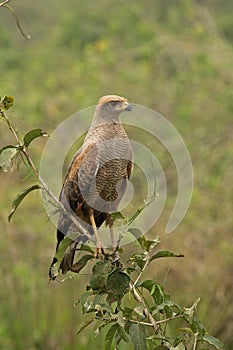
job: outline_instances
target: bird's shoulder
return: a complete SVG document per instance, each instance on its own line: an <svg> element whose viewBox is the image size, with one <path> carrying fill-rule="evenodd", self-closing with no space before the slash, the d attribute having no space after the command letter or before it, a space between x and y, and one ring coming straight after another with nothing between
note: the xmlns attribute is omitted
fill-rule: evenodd
<svg viewBox="0 0 233 350"><path fill-rule="evenodd" d="M92 142L90 143L83 144L83 145L75 155L72 161L70 166L66 177L66 181L69 181L76 177L77 173L79 170L85 159L85 163L89 163L87 157L90 158L91 156L92 160L96 155L97 151L97 144L96 142Z"/></svg>

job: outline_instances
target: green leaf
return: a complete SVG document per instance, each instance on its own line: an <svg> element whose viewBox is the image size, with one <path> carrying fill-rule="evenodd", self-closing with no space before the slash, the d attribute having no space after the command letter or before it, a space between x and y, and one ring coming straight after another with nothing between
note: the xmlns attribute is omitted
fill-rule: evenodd
<svg viewBox="0 0 233 350"><path fill-rule="evenodd" d="M18 151L17 147L13 145L7 145L0 150L0 169L1 167L3 171L6 172L12 169L13 167L13 160L16 155L17 155Z"/></svg>
<svg viewBox="0 0 233 350"><path fill-rule="evenodd" d="M86 251L91 253L94 254L95 252L89 245L81 244L79 248L77 249L81 251Z"/></svg>
<svg viewBox="0 0 233 350"><path fill-rule="evenodd" d="M177 309L181 312L182 309L181 308L178 304L170 300L166 300L168 301L165 301L158 305L153 311L152 315L154 315L159 312L163 310L165 311L166 314L166 308L169 308L171 310L172 306L173 307ZM168 313L167 317L171 317L173 315L169 315ZM169 311L168 312L169 314Z"/></svg>
<svg viewBox="0 0 233 350"><path fill-rule="evenodd" d="M69 269L73 272L78 273L79 273L85 266L89 260L93 259L93 255L88 254L83 256Z"/></svg>
<svg viewBox="0 0 233 350"><path fill-rule="evenodd" d="M132 324L129 329L129 334L131 338L131 340L134 346L134 350L145 350L147 349L146 338L146 333L145 326L138 323L136 324Z"/></svg>
<svg viewBox="0 0 233 350"><path fill-rule="evenodd" d="M22 201L30 192L34 190L42 188L39 186L41 185L34 185L26 189L20 194L15 198L12 204L12 209L8 217L8 221L12 220L11 219L11 218Z"/></svg>
<svg viewBox="0 0 233 350"><path fill-rule="evenodd" d="M141 304L139 304L139 305L135 307L133 311L139 315L141 319L144 319L145 317L144 310L144 306Z"/></svg>
<svg viewBox="0 0 233 350"><path fill-rule="evenodd" d="M106 276L106 278L109 273L110 273L111 269L111 265L110 261L99 261L94 265L92 270L93 274L97 275Z"/></svg>
<svg viewBox="0 0 233 350"><path fill-rule="evenodd" d="M125 306L123 310L124 317L125 315L128 319L129 318L134 310L135 309L130 308L126 306Z"/></svg>
<svg viewBox="0 0 233 350"><path fill-rule="evenodd" d="M93 268L93 272L90 279L90 283L92 290L94 290L100 292L104 291L106 288L106 284L107 278L111 270L111 265L109 261L100 261L96 263Z"/></svg>
<svg viewBox="0 0 233 350"><path fill-rule="evenodd" d="M91 298L91 294L90 292L86 292L84 293L83 293L78 301L78 303L80 303L82 307L82 310L84 314L88 312L92 309L92 303L89 299Z"/></svg>
<svg viewBox="0 0 233 350"><path fill-rule="evenodd" d="M203 336L202 339L203 340L207 342L211 345L215 347L215 348L220 350L224 350L225 348L224 344L217 338L214 337L207 334Z"/></svg>
<svg viewBox="0 0 233 350"><path fill-rule="evenodd" d="M120 337L124 342L129 343L130 341L130 337L125 330L124 327L123 327L118 324L118 326L117 331Z"/></svg>
<svg viewBox="0 0 233 350"><path fill-rule="evenodd" d="M146 262L147 256L149 254L145 253L136 253L138 254L133 254L129 260L130 261L132 261L136 263L139 267L141 269L143 268Z"/></svg>
<svg viewBox="0 0 233 350"><path fill-rule="evenodd" d="M107 333L105 337L105 350L110 350L111 348L114 336L118 328L118 324L115 324L111 326Z"/></svg>
<svg viewBox="0 0 233 350"><path fill-rule="evenodd" d="M0 104L0 108L2 107L6 110L7 110L11 107L13 106L14 102L14 98L11 96L3 96L5 97L1 98Z"/></svg>
<svg viewBox="0 0 233 350"><path fill-rule="evenodd" d="M92 322L96 319L94 318L90 318L92 319L88 319L85 323L81 325L77 332L77 336L78 335L87 327L92 323L94 323Z"/></svg>
<svg viewBox="0 0 233 350"><path fill-rule="evenodd" d="M146 280L141 283L137 284L138 287L143 287L147 289L150 293L154 300L156 305L159 305L169 300L169 295L165 293L164 292L163 286L162 286L158 283L152 280Z"/></svg>
<svg viewBox="0 0 233 350"><path fill-rule="evenodd" d="M24 136L23 140L25 148L26 147L28 147L31 142L36 138L44 136L48 136L48 134L42 130L40 129L34 129L30 131Z"/></svg>
<svg viewBox="0 0 233 350"><path fill-rule="evenodd" d="M142 236L138 238L138 240L139 242L141 238L142 239L142 243L141 244L142 248L146 250L147 252L151 251L149 250L153 248L159 243L160 243L160 238L158 236L154 239L152 240L148 240L144 238L146 237Z"/></svg>
<svg viewBox="0 0 233 350"><path fill-rule="evenodd" d="M129 287L130 280L129 276L125 273L119 270L116 270L108 276L107 281L107 285L108 295L107 300L110 304L121 299L126 292L128 291Z"/></svg>
<svg viewBox="0 0 233 350"><path fill-rule="evenodd" d="M199 321L198 317L195 316L191 319L193 320L189 323L191 328L192 328L193 332L194 333L198 333L201 337L205 335L206 333L205 327L204 326L200 320Z"/></svg>
<svg viewBox="0 0 233 350"><path fill-rule="evenodd" d="M89 297L90 297L91 293L89 291L84 293L80 296L80 297L76 303L77 304L79 303L83 306Z"/></svg>
<svg viewBox="0 0 233 350"><path fill-rule="evenodd" d="M153 280L146 280L137 284L137 287L142 287L146 288L151 294L151 292L154 288L154 287L156 284L157 283Z"/></svg>
<svg viewBox="0 0 233 350"><path fill-rule="evenodd" d="M119 219L117 220L121 219L122 220L126 218L122 215L122 213L118 211L119 212L113 212L111 213L111 217L115 220L116 220Z"/></svg>
<svg viewBox="0 0 233 350"><path fill-rule="evenodd" d="M188 327L180 327L182 328L177 328L177 331L186 333L191 334L193 333L192 329Z"/></svg>
<svg viewBox="0 0 233 350"><path fill-rule="evenodd" d="M106 312L110 314L111 315L115 314L114 313L113 309L109 305L105 303L106 304L95 304L94 307L97 311L100 311L103 315L103 312Z"/></svg>
<svg viewBox="0 0 233 350"><path fill-rule="evenodd" d="M99 305L107 303L106 302L107 293L99 293L101 294L96 294L94 298L93 303L94 306Z"/></svg>
<svg viewBox="0 0 233 350"><path fill-rule="evenodd" d="M95 329L94 334L96 338L99 334L100 334L101 330L107 326L108 326L109 322L105 321L106 322L103 322L100 326Z"/></svg>
<svg viewBox="0 0 233 350"><path fill-rule="evenodd" d="M148 252L149 252L151 248L152 248L159 243L160 243L160 239L157 235L155 239L151 240L147 240L140 230L136 228L129 228L128 231L135 237L142 248Z"/></svg>
<svg viewBox="0 0 233 350"><path fill-rule="evenodd" d="M182 254L176 254L172 252L168 251L160 251L158 252L150 258L150 261L152 261L158 258L169 257L184 257L184 255Z"/></svg>

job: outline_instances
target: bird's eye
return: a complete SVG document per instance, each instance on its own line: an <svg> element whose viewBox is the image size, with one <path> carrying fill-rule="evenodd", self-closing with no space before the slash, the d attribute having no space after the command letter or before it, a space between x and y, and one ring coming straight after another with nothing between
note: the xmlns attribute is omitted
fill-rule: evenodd
<svg viewBox="0 0 233 350"><path fill-rule="evenodd" d="M118 102L116 101L111 101L110 103L112 107L113 105L113 107L117 105Z"/></svg>

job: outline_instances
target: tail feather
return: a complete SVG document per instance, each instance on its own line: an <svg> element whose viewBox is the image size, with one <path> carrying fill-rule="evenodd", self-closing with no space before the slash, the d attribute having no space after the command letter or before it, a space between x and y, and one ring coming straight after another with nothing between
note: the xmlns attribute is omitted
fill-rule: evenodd
<svg viewBox="0 0 233 350"><path fill-rule="evenodd" d="M68 247L65 253L62 261L60 265L60 269L61 269L63 274L67 273L69 271L73 264L75 254L77 243L77 242L73 241Z"/></svg>
<svg viewBox="0 0 233 350"><path fill-rule="evenodd" d="M50 280L55 280L59 273L59 270L61 270L63 274L67 273L73 265L76 248L76 247L78 243L74 241L68 246L64 254L64 256L61 262L55 257L54 257L49 269L49 276Z"/></svg>

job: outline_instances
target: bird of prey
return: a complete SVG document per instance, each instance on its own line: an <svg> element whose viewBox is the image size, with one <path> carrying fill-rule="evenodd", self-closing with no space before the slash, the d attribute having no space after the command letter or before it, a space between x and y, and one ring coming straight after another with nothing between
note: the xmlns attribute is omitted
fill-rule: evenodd
<svg viewBox="0 0 233 350"><path fill-rule="evenodd" d="M120 117L121 113L125 111L131 111L131 106L126 98L115 95L107 95L100 98L96 107L93 120L82 146L75 155L67 172L60 195L59 199L66 211L60 211L57 227L57 241L56 252L65 236L69 236L73 232L77 233L76 239L67 247L59 267L63 274L72 269L76 247L78 243L87 241L89 236L94 237L97 251L97 258L104 251L98 233L98 229L104 222L109 225L112 242L112 246L115 246L114 236L112 228L114 220L111 215L111 212L117 211L120 201L126 192L127 182L131 173L133 162L133 154L130 142L121 122ZM53 268L58 260L54 257L49 271L50 279L55 279L56 277L53 273ZM81 225L76 225L74 220L72 220L72 216L76 218Z"/></svg>

